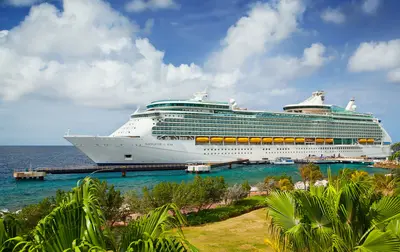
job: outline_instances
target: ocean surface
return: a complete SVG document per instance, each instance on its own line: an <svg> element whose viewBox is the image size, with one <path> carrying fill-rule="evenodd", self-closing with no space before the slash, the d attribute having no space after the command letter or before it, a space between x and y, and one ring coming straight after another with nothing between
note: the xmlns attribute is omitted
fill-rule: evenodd
<svg viewBox="0 0 400 252"><path fill-rule="evenodd" d="M195 175L191 174L187 174L183 171L166 171L128 172L126 177L122 177L120 173L108 173L82 174L68 174L58 175L48 174L43 181L32 180L22 181L15 181L12 175L14 169L25 169L30 167L34 168L41 167L61 167L81 165L94 165L94 163L73 146L0 146L0 209L7 209L13 211L17 210L27 205L38 202L44 198L50 196L54 196L57 189L68 190L75 186L79 180L89 175L106 181L115 185L115 187L123 192L134 190L140 191L145 186L151 187L160 182L165 181L175 182L188 181L192 180ZM250 184L255 184L263 180L266 176L273 175L279 175L285 173L293 177L295 181L300 179L298 171L298 165L281 166L267 165L235 165L232 169L222 168L213 169L211 173L207 174L203 174L200 176L223 176L228 184L242 183L244 180L248 180ZM373 173L386 173L388 170L382 169L370 168L364 165L344 164L333 164L329 165L321 165L321 169L325 175L329 166L333 174L337 174L340 169L345 168L361 169Z"/></svg>

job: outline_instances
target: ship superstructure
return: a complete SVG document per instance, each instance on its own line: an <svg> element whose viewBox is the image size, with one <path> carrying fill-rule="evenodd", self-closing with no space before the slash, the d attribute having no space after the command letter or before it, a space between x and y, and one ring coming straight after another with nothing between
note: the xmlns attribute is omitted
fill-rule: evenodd
<svg viewBox="0 0 400 252"><path fill-rule="evenodd" d="M369 157L382 158L390 155L391 138L382 126L380 121L371 114L357 112L354 98L343 108L338 106L325 104L325 94L321 90L313 93L311 97L300 103L285 106L282 112L259 111L240 108L232 98L229 102L218 102L208 101L206 92L197 92L191 100L161 100L150 103L143 112L136 111L124 125L108 136L86 136L68 135L64 137L99 165L120 164L187 163L197 161L223 162L243 158L252 161L271 160L283 156L302 159L311 156Z"/></svg>

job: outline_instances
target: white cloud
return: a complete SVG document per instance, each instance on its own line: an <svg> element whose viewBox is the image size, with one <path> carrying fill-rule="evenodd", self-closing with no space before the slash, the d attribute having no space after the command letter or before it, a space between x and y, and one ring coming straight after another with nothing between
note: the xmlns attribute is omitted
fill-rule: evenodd
<svg viewBox="0 0 400 252"><path fill-rule="evenodd" d="M378 71L379 70L393 70L388 73L388 80L394 82L400 82L399 74L400 62L400 39L378 42L365 42L361 44L350 58L348 64L348 70L352 72Z"/></svg>
<svg viewBox="0 0 400 252"><path fill-rule="evenodd" d="M146 20L143 30L144 34L151 34L153 26L154 26L154 19L150 18L151 19Z"/></svg>
<svg viewBox="0 0 400 252"><path fill-rule="evenodd" d="M365 13L370 14L374 14L377 10L380 4L380 0L365 0L362 5L362 9Z"/></svg>
<svg viewBox="0 0 400 252"><path fill-rule="evenodd" d="M331 22L336 24L340 24L345 22L346 18L344 14L338 9L327 8L327 9L322 12L321 15L322 20L323 20L326 22Z"/></svg>
<svg viewBox="0 0 400 252"><path fill-rule="evenodd" d="M228 30L226 37L222 41L221 48L212 54L204 67L193 64L182 64L178 66L164 63L164 52L158 50L145 38L137 38L141 31L137 26L101 0L69 0L64 2L62 12L52 5L44 4L32 7L30 13L20 25L8 31L0 31L0 98L7 101L17 100L28 94L37 94L55 99L67 99L76 103L99 107L118 108L139 104L144 104L154 99L179 97L183 98L209 85L213 97L225 99L231 95L250 100L254 90L264 90L258 93L265 98L288 92L293 92L293 88L287 86L288 82L312 73L329 60L325 56L325 47L321 44L313 44L304 50L303 55L296 57L285 55L269 56L273 49L298 30L298 21L304 10L301 0L283 0L269 4L257 4L250 11Z"/></svg>
<svg viewBox="0 0 400 252"><path fill-rule="evenodd" d="M167 9L172 9L177 8L180 6L173 1L175 0L130 0L125 6L125 10L129 12L141 12L150 9L150 10Z"/></svg>
<svg viewBox="0 0 400 252"><path fill-rule="evenodd" d="M43 1L44 0L5 0L6 4L18 7L29 6L30 6L34 4L36 4Z"/></svg>
<svg viewBox="0 0 400 252"><path fill-rule="evenodd" d="M357 49L354 53L350 58L348 64L348 69L353 72L372 71L395 68L395 67L400 66L400 39L383 42L367 42L361 43Z"/></svg>
<svg viewBox="0 0 400 252"><path fill-rule="evenodd" d="M280 42L288 38L297 28L297 19L302 15L304 8L301 1L293 0L282 0L273 5L268 3L255 5L247 16L240 18L235 25L231 26L228 31L226 37L221 41L222 49L213 55L209 62L210 66L216 69L224 71L234 70L241 67L248 59L263 54L269 49Z"/></svg>

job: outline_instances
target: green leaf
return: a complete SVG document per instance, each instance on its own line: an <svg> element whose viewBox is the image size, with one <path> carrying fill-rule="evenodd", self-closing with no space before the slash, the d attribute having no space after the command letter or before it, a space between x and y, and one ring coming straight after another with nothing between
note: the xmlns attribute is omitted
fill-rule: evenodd
<svg viewBox="0 0 400 252"><path fill-rule="evenodd" d="M393 236L391 232L383 232L378 230L374 230L369 233L369 234L365 240L361 245L356 247L357 251L368 252L382 252L399 251L400 249L400 240L397 238Z"/></svg>

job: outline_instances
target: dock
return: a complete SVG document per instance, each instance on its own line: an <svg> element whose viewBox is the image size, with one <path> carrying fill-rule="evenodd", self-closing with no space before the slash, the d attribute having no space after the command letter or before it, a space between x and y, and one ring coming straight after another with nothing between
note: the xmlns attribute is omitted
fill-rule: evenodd
<svg viewBox="0 0 400 252"><path fill-rule="evenodd" d="M47 174L73 174L86 173L117 172L121 172L123 177L126 176L126 172L143 171L150 171L173 170L184 170L187 168L187 164L181 163L173 163L169 164L151 164L129 165L106 165L96 166L98 165L90 166L85 166L63 167L43 167L35 169L35 172L43 172ZM228 166L228 168L232 168L232 165L235 164L248 163L250 159L241 159L232 161L220 163L210 163L211 168L215 167Z"/></svg>

